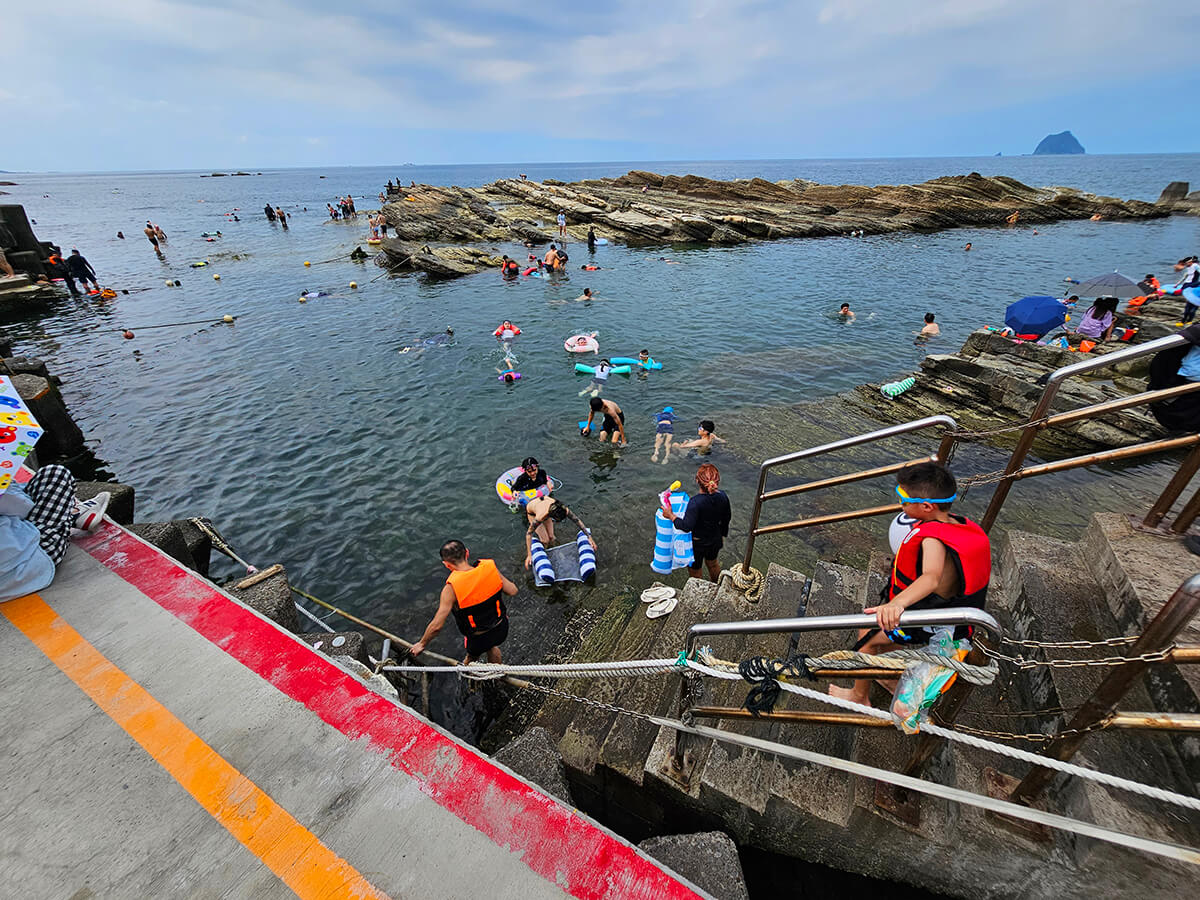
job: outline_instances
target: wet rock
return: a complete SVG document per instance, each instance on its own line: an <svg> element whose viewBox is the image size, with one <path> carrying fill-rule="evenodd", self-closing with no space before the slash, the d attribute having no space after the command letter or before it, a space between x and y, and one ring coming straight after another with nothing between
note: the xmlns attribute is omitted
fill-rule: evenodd
<svg viewBox="0 0 1200 900"><path fill-rule="evenodd" d="M562 758L549 733L545 728L539 726L531 729L518 737L495 754L494 759L541 787L544 791L570 805L574 806Z"/></svg>
<svg viewBox="0 0 1200 900"><path fill-rule="evenodd" d="M9 356L3 359L3 363L12 375L23 374L29 374L39 376L48 380L53 380L48 371L46 363L40 359L22 356Z"/></svg>
<svg viewBox="0 0 1200 900"><path fill-rule="evenodd" d="M571 240L583 240L590 225L600 237L641 244L672 242L727 244L756 240L840 235L859 230L869 233L938 230L962 226L1001 226L1012 212L1020 212L1021 222L1035 224L1102 214L1106 218L1152 218L1170 213L1165 206L1098 196L1069 188L1034 188L1008 177L985 177L977 173L939 178L916 185L881 186L823 185L799 179L771 182L758 178L728 181L634 171L615 179L595 179L567 184L551 180L540 182L505 179L475 189L422 187L392 198L382 211L400 241L476 242L518 239L544 243L559 210L566 214ZM430 263L436 275L442 263Z"/></svg>
<svg viewBox="0 0 1200 900"><path fill-rule="evenodd" d="M187 520L178 521L134 523L127 526L129 530L184 565L201 575L207 576L211 544L208 537Z"/></svg>
<svg viewBox="0 0 1200 900"><path fill-rule="evenodd" d="M18 374L12 377L12 383L21 397L26 403L30 412L45 431L37 443L39 456L43 463L73 457L84 449L83 434L71 417L57 388L47 378L31 374Z"/></svg>
<svg viewBox="0 0 1200 900"><path fill-rule="evenodd" d="M320 631L300 635L301 639L314 649L331 656L341 656L353 658L363 665L369 665L370 661L367 654L365 639L361 633L355 632L328 632Z"/></svg>
<svg viewBox="0 0 1200 900"><path fill-rule="evenodd" d="M434 248L405 243L398 240L388 240L381 245L382 254L376 259L385 267L394 270L407 270L422 271L434 277L445 278L461 277L490 268L500 268L501 258L477 249L468 247L440 247Z"/></svg>
<svg viewBox="0 0 1200 900"><path fill-rule="evenodd" d="M719 900L750 900L736 846L732 839L721 831L707 832L649 838L638 845L641 849Z"/></svg>

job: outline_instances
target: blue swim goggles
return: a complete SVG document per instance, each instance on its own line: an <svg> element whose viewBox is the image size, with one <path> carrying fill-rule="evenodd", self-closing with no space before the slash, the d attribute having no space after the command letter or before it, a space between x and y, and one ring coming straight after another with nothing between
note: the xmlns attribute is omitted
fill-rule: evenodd
<svg viewBox="0 0 1200 900"><path fill-rule="evenodd" d="M933 498L924 498L912 497L901 487L898 484L895 488L895 492L900 498L903 503L929 503L936 504L953 502L958 496L957 492L950 497L937 499Z"/></svg>

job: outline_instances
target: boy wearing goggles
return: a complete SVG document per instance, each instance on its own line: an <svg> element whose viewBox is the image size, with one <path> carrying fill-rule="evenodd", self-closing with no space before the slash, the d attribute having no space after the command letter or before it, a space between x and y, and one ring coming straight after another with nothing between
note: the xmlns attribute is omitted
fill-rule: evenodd
<svg viewBox="0 0 1200 900"><path fill-rule="evenodd" d="M990 579L990 545L986 534L977 523L948 511L958 494L955 479L947 468L932 461L905 467L898 474L897 492L903 513L918 521L902 542L893 563L891 577L880 598L882 602L863 611L876 615L877 628L861 631L856 649L866 653L882 653L898 645L927 644L936 628L901 629L900 616L906 609L929 609L970 606L983 609ZM830 685L830 694L869 705L870 680L858 679L851 690ZM953 636L957 639L968 636L969 628L960 627Z"/></svg>

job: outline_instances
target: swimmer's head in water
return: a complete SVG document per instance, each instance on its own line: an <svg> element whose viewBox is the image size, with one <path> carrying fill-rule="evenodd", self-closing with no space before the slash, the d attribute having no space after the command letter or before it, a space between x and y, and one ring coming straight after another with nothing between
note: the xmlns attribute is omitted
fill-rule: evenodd
<svg viewBox="0 0 1200 900"><path fill-rule="evenodd" d="M449 335L453 335L454 333L453 329L451 327L447 327L445 331L445 334Z"/></svg>
<svg viewBox="0 0 1200 900"><path fill-rule="evenodd" d="M926 324L932 324L935 320L935 316L933 312L929 312L924 315L924 320Z"/></svg>
<svg viewBox="0 0 1200 900"><path fill-rule="evenodd" d="M698 427L704 432L710 434L715 433L715 423L711 420L701 420Z"/></svg>
<svg viewBox="0 0 1200 900"><path fill-rule="evenodd" d="M503 379L506 383L514 383L516 379L513 373L509 372L504 374Z"/></svg>
<svg viewBox="0 0 1200 900"><path fill-rule="evenodd" d="M848 312L850 309L850 303L843 303L839 309L843 312Z"/></svg>
<svg viewBox="0 0 1200 900"><path fill-rule="evenodd" d="M598 397L592 397L589 402L590 409L594 412L599 412L603 407L603 401Z"/></svg>

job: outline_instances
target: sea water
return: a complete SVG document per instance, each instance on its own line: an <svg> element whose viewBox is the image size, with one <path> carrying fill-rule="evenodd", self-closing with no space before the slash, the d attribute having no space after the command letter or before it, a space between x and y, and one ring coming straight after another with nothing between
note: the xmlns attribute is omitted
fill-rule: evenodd
<svg viewBox="0 0 1200 900"><path fill-rule="evenodd" d="M791 449L871 426L842 417L828 401L842 390L910 375L926 352L954 352L973 328L1002 322L1004 306L1026 294L1059 293L1065 281L1111 271L1167 278L1173 261L1199 248L1200 220L1182 216L1142 223L1074 222L1025 228L782 241L734 246L586 247L572 241L567 272L556 278L503 281L495 271L445 282L418 275L386 276L374 264L345 259L369 235L365 219L331 224L324 205L348 193L367 211L386 182L477 185L525 171L531 179L613 176L633 168L716 177L806 178L828 183L904 183L972 171L1150 200L1172 179L1200 183L1200 154L1185 155L524 165L267 170L249 177L211 178L199 172L11 175L8 201L25 205L40 238L81 250L118 297L67 299L5 325L19 353L47 358L73 414L112 474L136 486L140 521L208 515L242 556L262 566L281 561L294 585L416 639L433 611L445 576L436 552L446 538L458 537L520 584L506 657L523 662L541 654L581 603L599 607L616 592L649 584L657 495L677 478L691 490L698 459L677 453L667 465L651 462L655 412L673 405L681 441L706 417L731 441L713 453L735 512L724 563L742 552L760 451L757 442L791 405L815 401L828 415L803 421ZM558 493L596 534L600 569L596 584L537 592L524 569L524 520L497 500L496 477L531 454L563 485ZM1162 480L1154 463L1068 474L1017 486L1004 513L1007 524L1076 525L1087 519L1078 498L1136 508ZM626 410L630 447L616 450L578 434L588 404L562 341L571 334L595 331L605 355L633 356L645 347L663 370L609 380L604 394ZM884 521L855 532L806 531L767 542L758 563L808 564L818 554L858 563L884 543ZM501 384L502 351L491 332L506 317L523 329L514 347L521 382ZM984 449L955 462L964 472L998 467L1004 454ZM149 218L169 232L164 261L157 259L141 231ZM943 334L924 348L913 341L925 312L935 312ZM454 340L416 353L399 350L450 326ZM292 218L287 232L263 216L263 204L281 205ZM851 499L887 503L890 486L874 484ZM222 317L237 316L236 325L146 327ZM879 448L849 461L878 463L905 449ZM451 625L433 648L457 653ZM493 250L525 259L527 248L498 242ZM844 301L857 313L852 323L835 315ZM987 491L976 491L966 508L978 513ZM232 564L216 562L217 575L237 574ZM306 289L331 296L297 302ZM575 301L588 286L596 299Z"/></svg>

